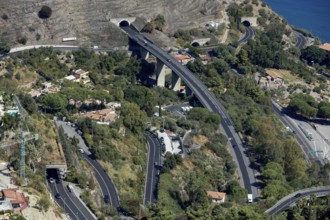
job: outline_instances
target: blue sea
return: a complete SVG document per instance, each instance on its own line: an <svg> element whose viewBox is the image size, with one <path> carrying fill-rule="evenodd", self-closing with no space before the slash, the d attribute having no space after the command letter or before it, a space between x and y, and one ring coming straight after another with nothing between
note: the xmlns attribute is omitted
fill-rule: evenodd
<svg viewBox="0 0 330 220"><path fill-rule="evenodd" d="M320 38L323 43L330 42L330 0L261 0L269 6L278 14L285 18L291 25L308 30L310 32L316 37Z"/></svg>

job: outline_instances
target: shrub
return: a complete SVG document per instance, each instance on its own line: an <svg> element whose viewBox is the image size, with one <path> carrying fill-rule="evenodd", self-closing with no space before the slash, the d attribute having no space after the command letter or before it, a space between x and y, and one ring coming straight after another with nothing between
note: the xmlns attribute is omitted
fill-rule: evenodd
<svg viewBox="0 0 330 220"><path fill-rule="evenodd" d="M3 20L8 20L8 18L9 18L7 14L4 14L1 16Z"/></svg>
<svg viewBox="0 0 330 220"><path fill-rule="evenodd" d="M27 38L25 36L20 38L16 41L19 43L25 45L27 42Z"/></svg>
<svg viewBox="0 0 330 220"><path fill-rule="evenodd" d="M47 6L43 6L39 12L38 14L39 18L44 19L49 19L47 18L51 17L52 13L52 9L51 8Z"/></svg>

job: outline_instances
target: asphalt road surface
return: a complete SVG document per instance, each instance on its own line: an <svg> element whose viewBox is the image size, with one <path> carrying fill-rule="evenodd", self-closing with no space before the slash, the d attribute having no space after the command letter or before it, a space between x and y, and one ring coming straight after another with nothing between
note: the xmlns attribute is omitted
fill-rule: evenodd
<svg viewBox="0 0 330 220"><path fill-rule="evenodd" d="M117 191L115 186L113 182L110 177L105 170L94 157L89 151L88 148L85 143L81 137L75 130L75 129L70 126L66 125L66 123L61 121L56 121L56 125L58 126L62 126L64 130L64 131L69 137L73 137L74 136L78 138L79 138L79 142L78 146L83 149L84 149L84 153L80 154L88 163L93 169L95 174L96 179L101 189L103 196L108 195L110 200L110 205L116 208L120 207L119 206L119 199Z"/></svg>
<svg viewBox="0 0 330 220"><path fill-rule="evenodd" d="M314 194L319 197L321 196L330 195L330 186L322 186L324 187L319 187L307 189L300 190L293 193L287 196L279 201L272 207L266 211L270 216L276 215L277 214L284 210L289 206L293 204L298 200L302 198L304 198Z"/></svg>
<svg viewBox="0 0 330 220"><path fill-rule="evenodd" d="M294 136L302 149L307 159L308 157L310 160L314 160L321 164L325 163L322 161L324 160L321 160L314 154L309 153L312 151L313 151L313 147L310 142L306 137L306 136L297 125L290 121L289 116L286 115L284 109L278 105L275 101L272 101L273 110L283 123L284 125L288 127L292 130L294 131Z"/></svg>
<svg viewBox="0 0 330 220"><path fill-rule="evenodd" d="M148 153L147 172L145 185L144 194L144 205L150 204L154 202L157 198L157 195L160 170L160 160L161 150L160 152L161 147L159 142L157 138L153 134L149 132L145 132L145 135L147 139L149 148Z"/></svg>
<svg viewBox="0 0 330 220"><path fill-rule="evenodd" d="M252 27L251 26L247 26L249 27L246 27L246 31L242 38L238 40L238 43L242 43L248 41L249 39L254 37L255 35L255 33Z"/></svg>
<svg viewBox="0 0 330 220"><path fill-rule="evenodd" d="M50 188L54 199L57 204L62 207L65 212L67 212L72 220L89 220L96 219L96 218L86 206L73 194L75 193L70 193L66 187L64 186L62 182L58 183L59 182L50 183L48 182ZM56 180L58 179L58 175L54 173L56 172L51 172L50 176L49 174L48 176L48 180L51 176L52 177ZM61 196L61 198L55 198L55 193L59 193Z"/></svg>
<svg viewBox="0 0 330 220"><path fill-rule="evenodd" d="M244 149L241 140L233 127L233 123L229 116L223 107L217 99L199 79L188 69L184 66L179 63L171 56L166 52L156 45L150 40L139 33L135 31L128 27L122 27L123 30L128 34L129 38L135 42L155 56L168 67L179 76L194 93L201 103L205 107L210 111L214 112L220 115L222 119L221 124L224 129L225 133L227 137L231 138L231 143L234 147L234 151L238 160L239 169L244 183L244 187L248 192L253 194L254 198L259 197L255 177L252 168L250 167L250 163L249 159L244 152Z"/></svg>
<svg viewBox="0 0 330 220"><path fill-rule="evenodd" d="M306 44L306 39L304 35L297 31L292 30L294 31L293 32L297 39L296 46L297 47L300 49L304 48L304 47Z"/></svg>

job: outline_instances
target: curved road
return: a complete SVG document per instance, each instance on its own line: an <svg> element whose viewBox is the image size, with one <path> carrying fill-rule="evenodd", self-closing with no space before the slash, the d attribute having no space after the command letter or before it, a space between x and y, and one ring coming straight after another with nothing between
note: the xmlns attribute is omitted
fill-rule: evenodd
<svg viewBox="0 0 330 220"><path fill-rule="evenodd" d="M145 205L153 203L157 198L157 187L159 180L160 165L161 147L158 139L150 132L145 132L144 135L146 136L148 143L149 150L148 151L148 155L147 170L145 186L144 193L144 197L143 204ZM154 164L157 163L157 166Z"/></svg>
<svg viewBox="0 0 330 220"><path fill-rule="evenodd" d="M324 196L326 195L330 195L330 186L325 186L321 187L318 187L305 189L297 191L283 198L279 201L272 207L265 212L267 213L271 216L275 215L286 209L289 206L293 204L298 200L302 198L304 198L314 194L318 197Z"/></svg>
<svg viewBox="0 0 330 220"><path fill-rule="evenodd" d="M69 192L64 185L63 182L59 183L55 182L56 183L48 183L55 201L57 204L63 208L65 212L67 212L72 220L92 220L97 218L91 213L91 212L74 194ZM61 196L61 198L55 198L55 193L59 193ZM55 175L53 179L57 178Z"/></svg>
<svg viewBox="0 0 330 220"><path fill-rule="evenodd" d="M293 30L293 32L297 39L296 45L294 45L300 49L303 49L306 44L306 39L304 35L297 31Z"/></svg>
<svg viewBox="0 0 330 220"><path fill-rule="evenodd" d="M242 38L238 40L238 43L242 43L248 41L249 39L254 37L255 35L255 33L252 27L251 26L247 26L246 29L246 31Z"/></svg>
<svg viewBox="0 0 330 220"><path fill-rule="evenodd" d="M290 120L289 116L286 115L284 109L280 106L276 102L272 100L272 106L275 113L278 116L285 126L289 127L291 130L295 131L294 137L295 137L298 143L302 149L305 155L305 157L311 159L309 160L314 160L323 165L324 161L319 159L315 154L311 154L310 152L313 151L313 147L309 141L308 139L307 141L306 135L302 132L300 128Z"/></svg>
<svg viewBox="0 0 330 220"><path fill-rule="evenodd" d="M103 196L108 195L110 200L110 205L116 208L120 207L119 206L119 199L117 191L115 186L113 182L110 177L104 169L99 163L87 149L88 149L84 141L81 137L76 131L73 127L69 126L64 122L60 121L56 121L56 125L59 127L62 126L64 130L64 131L69 137L73 137L74 136L79 139L79 144L77 145L85 151L81 154L82 158L86 160L88 163L93 169L95 174L95 177L101 189L102 193Z"/></svg>
<svg viewBox="0 0 330 220"><path fill-rule="evenodd" d="M214 112L220 115L222 119L221 122L221 126L225 129L222 129L230 140L237 158L240 171L244 184L244 187L248 192L253 194L254 198L258 197L258 192L255 177L253 171L250 167L250 163L249 159L245 154L242 142L240 138L236 132L234 128L233 123L229 116L223 107L218 100L198 78L188 69L184 66L179 63L172 57L166 52L156 45L150 40L139 33L133 30L129 27L121 27L128 35L130 39L134 41L138 44L143 48L148 51L155 56L181 78L192 91L202 104L205 107L210 111ZM147 44L144 43L147 41Z"/></svg>

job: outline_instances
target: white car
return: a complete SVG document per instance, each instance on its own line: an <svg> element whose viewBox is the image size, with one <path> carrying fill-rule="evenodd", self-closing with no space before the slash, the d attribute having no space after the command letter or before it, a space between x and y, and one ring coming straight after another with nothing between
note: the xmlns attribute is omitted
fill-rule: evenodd
<svg viewBox="0 0 330 220"><path fill-rule="evenodd" d="M55 182L54 178L50 177L52 178L49 178L49 182L51 183L55 183Z"/></svg>

